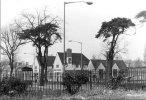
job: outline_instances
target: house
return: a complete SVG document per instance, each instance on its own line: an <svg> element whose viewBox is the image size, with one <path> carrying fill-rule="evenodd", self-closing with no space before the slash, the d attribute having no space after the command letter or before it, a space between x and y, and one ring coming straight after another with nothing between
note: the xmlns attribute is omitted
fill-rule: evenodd
<svg viewBox="0 0 146 100"><path fill-rule="evenodd" d="M83 69L86 69L88 67L89 59L85 56L83 55L85 54L77 53L72 53L72 50L71 49L67 49L66 53L65 54L65 61L66 59L65 64L65 68L64 65L64 53L62 52L57 52L55 60L54 59L53 72L54 76L55 76L53 80L56 81L60 81L63 79L60 77L64 71L71 71L69 72L74 71L78 71L78 73L81 69L81 61L82 63ZM81 55L82 57L82 62L81 59Z"/></svg>
<svg viewBox="0 0 146 100"><path fill-rule="evenodd" d="M66 54L65 52L66 58L65 56L66 60L65 69L64 66L64 53L62 52L58 52L56 55L56 57L54 63L54 67L53 68L54 74L58 75L62 73L63 73L64 70L81 70L81 55L82 57L82 63L83 69L86 69L88 67L89 59L85 56L83 55L85 54L77 53L72 53L72 50L71 49L67 49Z"/></svg>
<svg viewBox="0 0 146 100"><path fill-rule="evenodd" d="M107 61L105 60L101 60L95 59L97 60L90 60L90 62L89 62L87 70L90 70L97 75L98 78L104 78L105 76L106 69L107 65ZM112 71L112 75L113 77L117 77L118 76L118 72L121 70L126 70L127 69L126 65L123 60L114 60L113 62Z"/></svg>
<svg viewBox="0 0 146 100"><path fill-rule="evenodd" d="M66 60L65 63L66 61L65 68L64 65L64 53L62 52L57 52L56 56L48 56L47 59L47 69L48 75L47 77L49 81L51 79L52 81L52 77L49 76L51 76L58 77L54 79L57 80L61 79L59 78L62 74L64 71L65 70L71 71L74 70L81 70L81 55L82 57L82 65L85 70L88 66L89 60L87 57L80 53L72 53L72 50L71 49L67 49L66 54L65 52L66 58L65 56ZM36 60L38 61L35 61L35 65L34 72L39 73L40 75L41 66L40 68L40 63L38 58L38 56Z"/></svg>

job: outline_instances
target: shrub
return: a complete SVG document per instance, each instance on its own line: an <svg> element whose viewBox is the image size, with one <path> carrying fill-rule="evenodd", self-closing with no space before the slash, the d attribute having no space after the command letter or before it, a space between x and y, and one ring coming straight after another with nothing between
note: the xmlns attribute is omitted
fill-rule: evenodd
<svg viewBox="0 0 146 100"><path fill-rule="evenodd" d="M81 73L80 74L76 74L76 73L73 74L66 72L63 74L63 80L62 84L66 87L66 89L68 92L69 93L73 95L74 94L78 91L82 84L86 84L89 80L88 77Z"/></svg>
<svg viewBox="0 0 146 100"><path fill-rule="evenodd" d="M122 81L125 80L125 75L124 71L119 71L119 73L117 77L116 78L112 78L112 89L116 89L121 86Z"/></svg>
<svg viewBox="0 0 146 100"><path fill-rule="evenodd" d="M81 84L86 84L89 80L88 76L82 73L81 74L77 74L75 77L77 81Z"/></svg>
<svg viewBox="0 0 146 100"><path fill-rule="evenodd" d="M26 82L21 80L14 77L9 77L11 78L4 78L0 84L0 94L3 95L1 94L7 95L11 95L20 94L25 92L27 88L27 83Z"/></svg>

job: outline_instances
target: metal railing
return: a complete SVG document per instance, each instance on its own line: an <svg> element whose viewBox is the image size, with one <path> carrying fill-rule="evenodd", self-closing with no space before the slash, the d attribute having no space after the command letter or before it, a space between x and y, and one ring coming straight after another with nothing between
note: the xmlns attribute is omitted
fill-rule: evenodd
<svg viewBox="0 0 146 100"><path fill-rule="evenodd" d="M63 78L62 74L56 75L52 74L48 74L47 77L47 82L45 82L44 86L41 86L40 87L38 78L37 78L30 73L29 75L25 75L21 73L16 73L18 74L14 76L18 78L19 78L24 81L27 81L29 83L28 86L26 93L27 94L34 96L38 96L40 98L44 95L49 95L58 96L65 92L66 87L62 85L63 79ZM127 89L144 89L146 86L146 68L129 68L127 72L126 76L124 76L124 80L120 83L120 86ZM87 90L91 90L96 87L105 87L106 83L107 85L105 78L105 73L102 74L104 75L100 75L98 71L97 72L93 71L95 72L89 71L85 71L88 73L85 73L89 80L88 81L86 84L82 84L81 88L80 86L80 91Z"/></svg>

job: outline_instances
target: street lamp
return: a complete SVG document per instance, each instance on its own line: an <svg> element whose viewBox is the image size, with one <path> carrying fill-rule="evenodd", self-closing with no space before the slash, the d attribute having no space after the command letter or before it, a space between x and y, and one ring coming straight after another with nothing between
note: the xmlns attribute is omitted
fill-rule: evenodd
<svg viewBox="0 0 146 100"><path fill-rule="evenodd" d="M66 59L65 54L65 6L66 4L77 3L86 3L88 5L92 5L94 3L90 2L80 1L77 1L73 2L64 2L64 71L65 69L65 65L66 61L65 57Z"/></svg>
<svg viewBox="0 0 146 100"><path fill-rule="evenodd" d="M70 40L69 42L73 42L80 43L81 47L81 71L83 69L82 62L82 42Z"/></svg>

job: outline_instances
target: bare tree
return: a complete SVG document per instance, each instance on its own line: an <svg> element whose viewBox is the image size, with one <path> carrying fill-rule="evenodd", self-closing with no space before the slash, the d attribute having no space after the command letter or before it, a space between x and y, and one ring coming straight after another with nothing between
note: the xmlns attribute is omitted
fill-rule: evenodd
<svg viewBox="0 0 146 100"><path fill-rule="evenodd" d="M97 58L95 54L93 54L92 57L92 59L96 60L95 59Z"/></svg>
<svg viewBox="0 0 146 100"><path fill-rule="evenodd" d="M126 59L128 60L124 60L124 61L128 68L129 67L133 67L133 61L130 59Z"/></svg>
<svg viewBox="0 0 146 100"><path fill-rule="evenodd" d="M122 39L119 39L117 42L116 47L115 45L115 50L113 55L113 59L118 59L122 57L120 56L127 54L128 50L127 48L128 44L129 43L122 43ZM99 55L101 55L106 59L108 55L107 54L107 53L110 49L110 42L108 39L106 43L105 41L102 46L103 49L101 50Z"/></svg>
<svg viewBox="0 0 146 100"><path fill-rule="evenodd" d="M10 24L9 28L6 28L2 30L1 35L1 42L0 49L2 50L2 54L7 56L9 60L9 64L11 69L10 76L12 76L14 67L14 65L13 67L15 59L16 55L16 52L19 47L23 44L26 42L24 42L20 39L19 38L18 33L17 35L18 31L18 28L11 25Z"/></svg>
<svg viewBox="0 0 146 100"><path fill-rule="evenodd" d="M139 59L141 58L136 58L133 62L134 67L143 67L143 60Z"/></svg>

